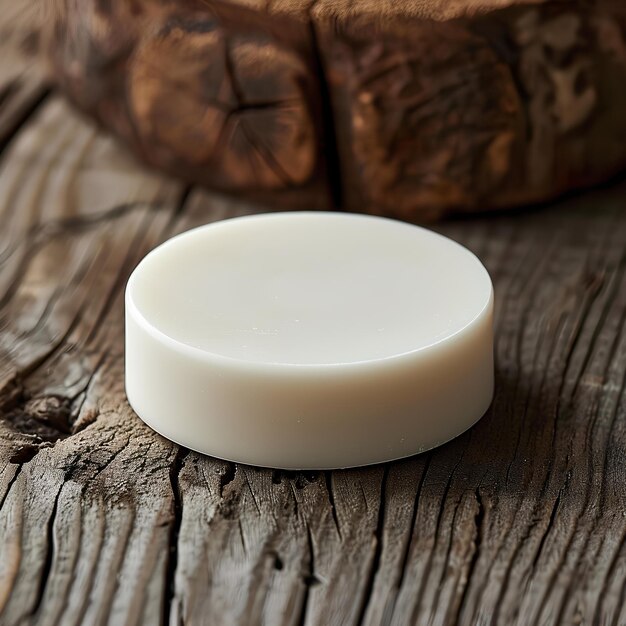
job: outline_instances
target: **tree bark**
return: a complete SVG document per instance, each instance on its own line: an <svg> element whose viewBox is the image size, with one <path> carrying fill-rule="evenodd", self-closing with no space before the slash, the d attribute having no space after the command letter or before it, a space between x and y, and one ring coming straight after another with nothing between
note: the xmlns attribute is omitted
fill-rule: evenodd
<svg viewBox="0 0 626 626"><path fill-rule="evenodd" d="M122 0L73 2L62 0L49 24L47 41L57 80L77 105L125 139L147 161L192 182L282 208L333 208L378 213L411 220L433 219L449 211L479 211L544 201L567 191L605 181L626 168L626 8L617 2L573 0L406 1L302 2L202 2L194 0Z"/></svg>

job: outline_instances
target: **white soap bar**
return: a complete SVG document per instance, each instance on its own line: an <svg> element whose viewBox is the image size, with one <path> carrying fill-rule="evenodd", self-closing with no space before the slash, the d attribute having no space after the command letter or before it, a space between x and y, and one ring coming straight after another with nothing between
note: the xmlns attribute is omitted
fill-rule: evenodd
<svg viewBox="0 0 626 626"><path fill-rule="evenodd" d="M470 427L486 412L493 394L492 285L487 271L472 253L447 238L418 227L387 219L338 213L306 212L269 214L225 220L176 236L148 254L133 272L126 289L126 390L131 406L148 425L166 437L189 448L228 460L276 468L317 469L364 465L408 456L444 443Z"/></svg>

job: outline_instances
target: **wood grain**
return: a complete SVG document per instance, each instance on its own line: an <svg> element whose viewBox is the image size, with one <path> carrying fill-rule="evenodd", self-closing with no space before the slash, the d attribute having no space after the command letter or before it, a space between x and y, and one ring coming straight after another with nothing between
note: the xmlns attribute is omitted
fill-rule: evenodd
<svg viewBox="0 0 626 626"><path fill-rule="evenodd" d="M259 210L251 205L211 195L150 173L131 159L119 145L74 115L56 94L51 94L15 129L0 158L0 625L65 624L349 625L626 624L626 186L622 184L535 211L472 217L441 223L437 229L471 248L486 263L495 283L497 391L491 410L471 431L437 450L400 462L350 471L288 473L229 464L176 447L142 424L127 405L123 388L123 285L132 268L147 251L171 235L202 223ZM11 73L0 57L0 89Z"/></svg>
<svg viewBox="0 0 626 626"><path fill-rule="evenodd" d="M0 12L2 16L0 23L0 153L4 150L20 127L45 99L49 91L40 63L35 62L39 45L40 30L34 17L32 7L19 3L0 0Z"/></svg>
<svg viewBox="0 0 626 626"><path fill-rule="evenodd" d="M47 50L60 83L75 104L125 139L144 160L193 182L202 181L209 187L223 191L238 191L241 195L282 206L327 208L331 200L321 148L323 135L316 59L311 49L309 27L278 18L260 17L244 8L218 3L208 9L206 4L195 0L181 3L159 2L134 6L123 0L87 4L49 24Z"/></svg>
<svg viewBox="0 0 626 626"><path fill-rule="evenodd" d="M449 212L472 212L534 203L607 180L626 169L626 9L620 0L313 0L178 0L108 0L57 0L55 16L47 21L46 49L58 82L76 105L123 138L144 160L189 181L278 208L336 208L382 214L413 220L431 220Z"/></svg>

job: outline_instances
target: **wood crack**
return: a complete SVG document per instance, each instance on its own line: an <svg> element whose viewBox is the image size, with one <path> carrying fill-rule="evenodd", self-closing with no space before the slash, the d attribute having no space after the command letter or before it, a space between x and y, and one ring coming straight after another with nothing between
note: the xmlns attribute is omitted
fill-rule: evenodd
<svg viewBox="0 0 626 626"><path fill-rule="evenodd" d="M338 517L334 497L334 492L332 483L333 479L333 475L332 471L324 471L324 474L326 489L330 506L330 509L333 521L339 537L341 540L341 531Z"/></svg>
<svg viewBox="0 0 626 626"><path fill-rule="evenodd" d="M178 545L183 513L183 503L179 479L180 474L185 464L185 460L190 453L188 449L179 446L173 462L170 467L169 477L173 500L173 520L170 527L167 564L165 576L163 610L163 624L170 624L171 622L173 604L176 597L176 576L178 561Z"/></svg>
<svg viewBox="0 0 626 626"><path fill-rule="evenodd" d="M331 199L331 208L337 211L346 210L344 201L343 178L334 110L330 86L328 82L319 40L314 19L309 19L309 28L314 65L319 84L321 125L321 152L324 156L325 164L325 175L328 183ZM309 15L316 1L309 7Z"/></svg>
<svg viewBox="0 0 626 626"><path fill-rule="evenodd" d="M296 622L297 626L305 626L308 611L311 588L319 583L319 582L315 574L315 558L312 535L310 527L307 523L306 526L308 555L307 566L307 573L303 576L304 592L298 618Z"/></svg>
<svg viewBox="0 0 626 626"><path fill-rule="evenodd" d="M261 509L254 493L253 488L245 468L242 468L242 470L248 489L256 510L259 516L263 515L262 514Z"/></svg>
<svg viewBox="0 0 626 626"><path fill-rule="evenodd" d="M14 474L7 486L6 491L3 496L0 500L0 511L1 511L14 485L18 479L21 472L23 468L23 463L18 463Z"/></svg>
<svg viewBox="0 0 626 626"><path fill-rule="evenodd" d="M619 556L626 540L626 528L625 528L615 552L607 569L604 581L600 590L600 597L604 597L607 584L613 574L619 558ZM614 427L618 412L619 404L619 400L623 395L626 388L626 369L625 371L620 389L618 393L618 401L616 404L612 419L611 432ZM599 622L599 616L601 605L602 604L598 603L594 615L594 623ZM606 458L605 456L604 476L607 472L606 463ZM622 606L624 602L620 602L617 606ZM626 583L624 587L626 591Z"/></svg>
<svg viewBox="0 0 626 626"><path fill-rule="evenodd" d="M475 534L473 540L473 552L468 567L466 577L466 581L458 606L456 614L450 623L457 624L461 624L461 617L465 608L469 592L473 579L473 575L478 561L480 557L484 531L483 526L486 512L482 497L480 493L480 487L475 488L475 498L478 507L474 519ZM494 623L497 623L495 616L494 617Z"/></svg>
<svg viewBox="0 0 626 626"><path fill-rule="evenodd" d="M73 417L73 421L71 425L71 433L75 434L83 430L93 423L94 423L98 416L97 412L87 417L82 415L82 410L87 399L91 387L98 374L104 366L109 355L109 350L104 350L93 369L89 374L85 383L82 388L70 399L73 404L71 414Z"/></svg>
<svg viewBox="0 0 626 626"><path fill-rule="evenodd" d="M62 484L56 495L50 517L47 524L46 533L46 552L40 577L36 599L31 614L33 616L37 614L41 607L51 572L54 555L54 524L57 516L58 504L62 490Z"/></svg>
<svg viewBox="0 0 626 626"><path fill-rule="evenodd" d="M409 536L404 551L400 568L400 573L397 585L397 590L401 589L404 583L407 571L413 540L419 507L420 499L425 479L427 475L432 458L432 452L426 452L427 457L419 482L413 502L413 506L409 530Z"/></svg>
<svg viewBox="0 0 626 626"><path fill-rule="evenodd" d="M220 474L219 492L220 498L223 498L225 493L226 488L234 481L236 476L237 470L237 464L230 462L226 462L225 468Z"/></svg>
<svg viewBox="0 0 626 626"><path fill-rule="evenodd" d="M615 612L614 620L612 622L611 626L620 626L620 612L619 608L626 606L626 582L624 582L621 589L618 600L616 605L618 608ZM601 599L598 603L598 606L601 606Z"/></svg>
<svg viewBox="0 0 626 626"><path fill-rule="evenodd" d="M357 624L362 625L364 622L374 586L375 580L379 570L380 563L383 546L383 531L385 523L386 493L389 470L389 466L387 463L384 468L383 476L381 481L380 498L377 522L373 537L374 545L374 552L368 572L366 581L362 595L361 605L358 613Z"/></svg>
<svg viewBox="0 0 626 626"><path fill-rule="evenodd" d="M414 620L420 608L432 565L432 562L437 543L439 539L441 522L444 512L450 487L457 470L461 463L469 447L472 431L470 430L467 435L467 443L460 456L451 470L442 493L439 510L435 524L435 530L433 546L429 551L425 567L424 573L420 582L416 598L411 617Z"/></svg>

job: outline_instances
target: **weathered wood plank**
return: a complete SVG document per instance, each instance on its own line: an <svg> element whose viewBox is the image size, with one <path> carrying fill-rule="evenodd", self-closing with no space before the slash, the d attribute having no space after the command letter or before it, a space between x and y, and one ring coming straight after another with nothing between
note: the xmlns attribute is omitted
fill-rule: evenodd
<svg viewBox="0 0 626 626"><path fill-rule="evenodd" d="M626 624L626 216L626 184L537 211L445 222L438 229L475 250L492 273L497 294L497 393L491 410L474 429L442 448L404 461L360 470L299 473L275 472L222 462L177 448L145 427L128 407L123 390L123 285L140 257L166 237L199 224L256 210L252 207L184 188L143 170L115 143L75 116L53 95L13 128L0 161L0 624L286 624L394 624ZM8 74L0 56L0 86Z"/></svg>
<svg viewBox="0 0 626 626"><path fill-rule="evenodd" d="M167 560L172 499L169 472L177 450L167 442L152 440L152 432L140 427L118 403L123 400L122 363L123 335L120 316L110 323L110 310L119 311L125 276L136 261L173 226L185 190L140 168L112 142L69 113L66 105L56 99L50 100L6 152L0 171L2 262L0 293L2 418L2 480L0 604L3 624L29 620L47 624L97 622L106 614L126 622L144 616L144 623L159 623L162 613L132 587L138 582L150 590L154 579L162 582ZM141 477L151 446L159 460L148 464L154 490L147 497L132 479L118 483L120 474ZM114 386L99 394L101 379Z"/></svg>

